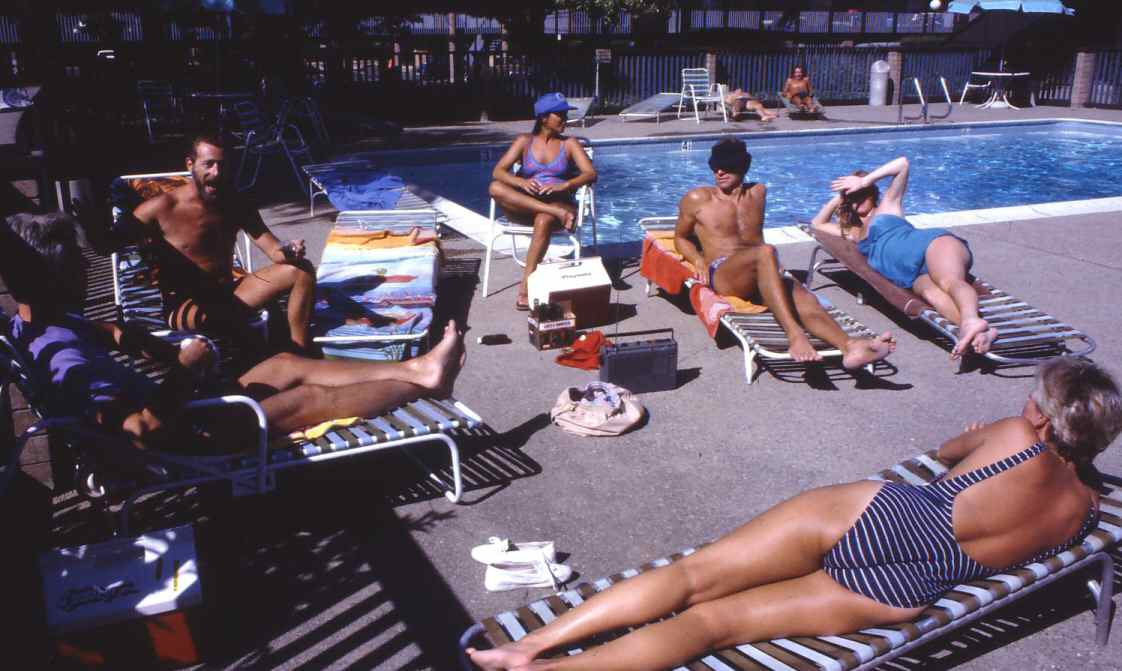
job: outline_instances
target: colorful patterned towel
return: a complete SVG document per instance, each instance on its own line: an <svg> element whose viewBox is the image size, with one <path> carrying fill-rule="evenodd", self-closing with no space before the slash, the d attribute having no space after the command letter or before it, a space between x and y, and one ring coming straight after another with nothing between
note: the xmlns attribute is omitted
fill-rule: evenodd
<svg viewBox="0 0 1122 671"><path fill-rule="evenodd" d="M317 335L332 337L420 334L431 325L436 297L435 283L440 251L433 236L421 236L416 229L408 235L391 235L386 231L366 231L337 227L329 235L317 274L317 294L313 319ZM329 355L382 360L408 357L418 352L418 347L340 346L324 343L324 352Z"/></svg>

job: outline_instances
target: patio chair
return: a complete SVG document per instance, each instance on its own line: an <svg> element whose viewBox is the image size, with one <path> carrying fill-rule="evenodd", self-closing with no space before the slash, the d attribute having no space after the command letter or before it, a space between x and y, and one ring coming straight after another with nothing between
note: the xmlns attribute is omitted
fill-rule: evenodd
<svg viewBox="0 0 1122 671"><path fill-rule="evenodd" d="M525 259L519 259L517 252L517 237L532 237L534 232L533 226L512 223L500 210L492 197L489 210L490 228L484 262L484 274L482 292L484 298L488 297L489 281L492 258L495 253L495 242L505 236L510 236L511 256L518 265L525 267ZM595 200L595 193L593 185L586 185L579 188L575 194L577 209L576 222L572 231L562 233L570 240L573 258L580 259L582 250L580 235L586 221L591 225L592 246L597 247ZM585 147L590 159L593 157L593 148ZM517 163L513 166L516 173L519 168Z"/></svg>
<svg viewBox="0 0 1122 671"><path fill-rule="evenodd" d="M204 456L153 449L137 450L123 436L90 424L88 419L59 414L50 406L48 392L37 383L20 349L11 339L7 315L0 311L0 384L16 383L39 419L17 436L14 448L5 452L0 473L0 493L18 470L20 452L30 438L49 432L62 439L74 452L82 482L115 480L106 470L114 452L146 460L144 474L132 474L132 482L120 481L118 495L124 498L119 514L119 533L127 537L130 507L138 498L152 493L178 490L213 482L227 482L235 495L264 494L276 488L276 474L280 470L395 448L406 448L405 454L418 463L455 504L463 493L456 432L475 430L483 420L467 406L454 399L420 399L401 406L381 416L344 426L321 426L310 436L302 431L270 439L264 412L257 402L246 396L230 395L193 401L185 406L189 416L198 417L217 408L242 409L236 416L252 429L253 446L251 450ZM450 480L427 467L413 453L412 446L435 442L448 448ZM105 496L105 490L97 485L89 494ZM91 480L87 474L98 474Z"/></svg>
<svg viewBox="0 0 1122 671"><path fill-rule="evenodd" d="M806 120L824 118L826 110L815 95L810 97L811 102L809 111L804 110L800 107L794 104L785 96L780 92L778 95L779 99L787 110L789 118Z"/></svg>
<svg viewBox="0 0 1122 671"><path fill-rule="evenodd" d="M973 285L978 294L980 316L998 329L998 336L984 357L998 364L1013 365L1035 365L1063 355L1087 356L1096 349L1096 343L1091 337L984 281L974 278ZM814 276L828 266L841 267L857 275L869 287L899 311L911 319L918 319L930 327L953 347L958 343L958 326L943 316L914 292L896 286L871 267L852 241L808 227L807 231L818 243L811 256L807 276L808 289L813 283Z"/></svg>
<svg viewBox="0 0 1122 671"><path fill-rule="evenodd" d="M234 182L238 190L248 190L256 184L263 160L267 156L284 156L300 188L304 190L304 183L300 173L300 165L314 162L311 148L306 142L299 128L287 122L288 104L283 105L275 120L269 121L264 117L255 103L250 101L242 101L235 104L234 109L243 133L244 148ZM253 173L248 183L242 185L242 176L250 159L254 161Z"/></svg>
<svg viewBox="0 0 1122 671"><path fill-rule="evenodd" d="M154 143L166 136L182 136L183 113L179 102L174 93L171 83L167 81L139 80L136 86L137 93L140 98L147 136L149 143Z"/></svg>
<svg viewBox="0 0 1122 671"><path fill-rule="evenodd" d="M660 123L662 113L669 114L671 109L678 105L681 99L681 93L664 92L655 94L623 109L617 114L624 123L630 119L656 118L656 124Z"/></svg>
<svg viewBox="0 0 1122 671"><path fill-rule="evenodd" d="M842 635L782 638L748 643L712 652L674 671L748 669L844 671L872 671L901 656L1073 574L1083 574L1086 583L1068 582L1071 588L1084 583L1095 605L1096 642L1105 646L1109 636L1113 603L1114 553L1122 540L1122 479L1107 475L1100 504L1101 516L1099 525L1083 542L1051 558L953 588L910 623L873 627ZM489 617L468 628L460 638L461 662L465 670L473 669L463 650L483 636L496 646L515 641L614 584L678 560L697 550L689 549L541 599L520 608ZM931 450L885 470L869 479L919 484L930 482L948 471ZM627 633L627 629L608 633L582 643L584 647L593 646ZM581 653L581 647L573 646L557 651L557 655Z"/></svg>
<svg viewBox="0 0 1122 671"><path fill-rule="evenodd" d="M973 75L968 77L960 97L960 107L964 104L965 98L968 93L971 89L993 90L993 84L992 80L988 80L983 83L975 84L971 82Z"/></svg>
<svg viewBox="0 0 1122 671"><path fill-rule="evenodd" d="M426 208L340 212L326 242L323 256L317 268L317 293L312 320L314 341L320 344L325 356L382 360L401 360L417 355L426 349L435 306L440 254L437 239L439 216L435 209Z"/></svg>
<svg viewBox="0 0 1122 671"><path fill-rule="evenodd" d="M678 119L681 119L683 111L688 103L692 103L696 123L701 123L700 110L719 106L724 122L728 121L723 98L718 93L717 85L713 82L707 68L684 68L681 73L682 81L682 89L678 104Z"/></svg>
<svg viewBox="0 0 1122 671"><path fill-rule="evenodd" d="M695 279L696 270L681 258L673 248L673 232L677 217L642 218L638 223L645 233L639 273L647 280L646 289L648 297L653 295L655 287L675 296L684 288L688 290L698 316L713 337L722 326L741 344L743 354L746 382L752 385L757 375L756 357L771 361L792 361L787 335L772 314L764 307L721 296ZM823 298L816 296L826 311L850 338L872 338L876 335L847 313L835 307ZM823 358L840 364L843 352L811 335L811 344ZM866 372L873 373L873 363L863 367Z"/></svg>

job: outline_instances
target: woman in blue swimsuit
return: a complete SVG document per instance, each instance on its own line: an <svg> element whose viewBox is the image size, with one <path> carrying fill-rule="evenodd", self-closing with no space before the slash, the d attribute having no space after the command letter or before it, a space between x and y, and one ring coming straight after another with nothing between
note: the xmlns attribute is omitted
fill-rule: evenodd
<svg viewBox="0 0 1122 671"><path fill-rule="evenodd" d="M854 240L872 267L898 286L915 291L941 314L960 326L960 338L950 355L957 360L969 347L979 354L987 353L998 332L979 316L977 293L966 277L973 263L973 256L966 241L941 228L916 229L903 217L902 200L907 187L909 164L906 157L899 157L868 173L862 171L835 179L830 186L837 194L824 205L811 223L814 228ZM893 178L882 198L875 183L886 176ZM836 212L837 222L831 221Z"/></svg>
<svg viewBox="0 0 1122 671"><path fill-rule="evenodd" d="M573 109L561 93L546 93L535 102L534 110L536 121L531 133L519 135L493 169L490 195L512 221L533 226L535 230L527 254L523 277L515 307L520 310L528 310L527 280L546 253L552 231L559 228L571 231L575 225L576 215L575 193L581 186L595 182L597 175L587 154L575 138L564 136L568 110ZM512 172L513 165L521 161L521 167L517 173Z"/></svg>
<svg viewBox="0 0 1122 671"><path fill-rule="evenodd" d="M676 562L619 583L512 644L485 651L468 651L474 663L484 669L659 669L675 667L713 649L771 638L839 634L912 620L951 587L1053 555L1082 540L1098 521L1098 500L1092 461L1122 430L1122 395L1111 376L1089 360L1064 357L1043 365L1021 414L986 425L974 424L938 449L938 460L953 466L944 478L926 485L864 481L815 489L785 501L721 539ZM591 638L595 633L635 626L634 632L576 655L534 661L551 648Z"/></svg>

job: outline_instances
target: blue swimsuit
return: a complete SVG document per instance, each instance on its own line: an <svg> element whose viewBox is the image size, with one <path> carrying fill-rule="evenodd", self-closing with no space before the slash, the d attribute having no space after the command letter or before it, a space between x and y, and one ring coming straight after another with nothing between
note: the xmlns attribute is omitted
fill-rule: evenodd
<svg viewBox="0 0 1122 671"><path fill-rule="evenodd" d="M557 156L551 161L547 163L542 163L535 159L532 150L533 139L530 140L524 152L521 168L518 172L518 176L529 179L533 179L541 184L552 184L562 182L576 174L569 162L564 142Z"/></svg>
<svg viewBox="0 0 1122 671"><path fill-rule="evenodd" d="M948 235L958 238L970 252L968 242L942 228L917 229L902 217L890 214L878 214L870 221L867 237L857 243L858 250L867 258L870 266L899 287L910 289L918 277L928 272L925 256L928 245L937 238ZM972 266L973 259L972 252L966 270Z"/></svg>
<svg viewBox="0 0 1122 671"><path fill-rule="evenodd" d="M955 497L970 486L1005 471L1042 453L1046 448L1041 442L1005 459L953 478L941 479L925 485L886 482L855 523L824 558L824 570L837 582L850 590L885 604L897 607L916 607L930 605L955 585L993 575L1000 571L982 565L965 553L954 534L952 515ZM1094 529L1098 521L1098 510L1092 505L1082 526L1073 538L1064 544L1044 551L1021 564L1025 565L1048 558L1079 542Z"/></svg>

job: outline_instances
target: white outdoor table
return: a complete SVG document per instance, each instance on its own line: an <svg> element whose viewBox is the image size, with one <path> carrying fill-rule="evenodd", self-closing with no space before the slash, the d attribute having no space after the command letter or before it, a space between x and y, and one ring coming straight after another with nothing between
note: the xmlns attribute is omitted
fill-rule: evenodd
<svg viewBox="0 0 1122 671"><path fill-rule="evenodd" d="M1009 92L1014 81L1019 78L1028 78L1031 72L979 72L971 72L971 76L990 80L993 84L993 90L989 98L983 103L977 106L978 108L997 109L1009 108L1014 109L1020 109L1012 104L1008 98Z"/></svg>

